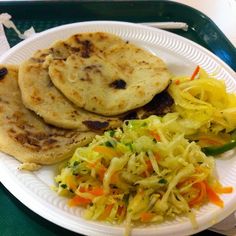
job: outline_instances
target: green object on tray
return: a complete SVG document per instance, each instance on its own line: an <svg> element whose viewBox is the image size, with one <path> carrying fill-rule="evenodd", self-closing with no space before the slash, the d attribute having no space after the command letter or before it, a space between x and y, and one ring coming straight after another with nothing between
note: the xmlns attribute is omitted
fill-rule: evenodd
<svg viewBox="0 0 236 236"><path fill-rule="evenodd" d="M186 32L182 30L171 30L175 33L191 40L199 44L208 49L227 63L230 67L236 71L236 49L213 22L206 16L200 12L190 7L177 3L165 1L87 1L8 1L0 2L0 13L8 13L12 15L12 19L17 26L22 32L33 26L37 33L47 29L64 24L84 21L99 20L110 20L136 22L158 22L173 21L186 22L189 26L189 30ZM47 221L27 208L6 190L4 186L0 183L0 215L0 236L22 236L26 235L37 236L50 236L79 235ZM7 29L6 34L11 46L15 45L21 41L12 29ZM205 235L203 232L196 235Z"/></svg>

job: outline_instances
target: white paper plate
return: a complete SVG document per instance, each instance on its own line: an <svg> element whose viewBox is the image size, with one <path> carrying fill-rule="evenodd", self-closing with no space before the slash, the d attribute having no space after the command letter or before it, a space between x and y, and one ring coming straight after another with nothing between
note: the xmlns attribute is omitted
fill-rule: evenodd
<svg viewBox="0 0 236 236"><path fill-rule="evenodd" d="M41 33L17 45L0 58L0 63L17 64L30 57L35 50L48 47L53 42L59 39L63 39L75 33L100 31L113 33L142 47L163 59L173 73L178 75L191 74L197 64L210 73L214 73L217 78L225 80L229 92L236 91L236 86L235 73L223 62L210 52L198 45L186 39L171 33L136 24L120 22L96 21L98 22L86 22L67 25L51 29ZM19 162L9 156L0 153L0 179L6 188L17 198L29 208L43 217L61 226L76 232L88 235L122 235L124 232L124 226L114 226L104 223L88 221L84 220L81 216L81 209L67 207L66 199L58 196L49 187L54 184L53 179L55 175L55 166L45 167L33 173L21 171L17 169ZM180 217L173 221L167 221L159 225L143 226L133 229L132 235L160 235L164 236L173 233L176 235L187 235L196 233L209 227L226 217L236 209L236 153L231 151L228 155L216 160L216 167L220 182L224 185L234 186L235 191L231 194L221 196L226 206L222 209L211 204L204 205L197 213L197 221L199 225L198 229L193 229L187 217Z"/></svg>

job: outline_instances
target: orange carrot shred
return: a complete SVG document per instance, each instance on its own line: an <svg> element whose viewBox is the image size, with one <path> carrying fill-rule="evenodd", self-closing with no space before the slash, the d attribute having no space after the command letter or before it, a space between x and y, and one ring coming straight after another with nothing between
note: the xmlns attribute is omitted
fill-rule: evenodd
<svg viewBox="0 0 236 236"><path fill-rule="evenodd" d="M116 183L119 181L119 173L115 172L117 173L114 173L111 177L111 183L115 184Z"/></svg>
<svg viewBox="0 0 236 236"><path fill-rule="evenodd" d="M145 212L141 213L141 214L140 218L141 222L149 222L154 216L154 214L149 212Z"/></svg>
<svg viewBox="0 0 236 236"><path fill-rule="evenodd" d="M149 160L145 161L145 162L147 166L147 171L149 172L153 171L153 167L151 162L152 161Z"/></svg>
<svg viewBox="0 0 236 236"><path fill-rule="evenodd" d="M193 183L193 187L199 190L199 194L193 199L188 202L189 206L192 207L200 204L203 203L206 197L206 186L204 182L198 182L194 184Z"/></svg>
<svg viewBox="0 0 236 236"><path fill-rule="evenodd" d="M220 187L222 188L217 187L213 189L215 190L215 192L220 194L225 193L232 193L233 192L233 188L231 187Z"/></svg>
<svg viewBox="0 0 236 236"><path fill-rule="evenodd" d="M150 134L156 141L160 142L161 141L161 137L156 133L152 131L151 130Z"/></svg>
<svg viewBox="0 0 236 236"><path fill-rule="evenodd" d="M95 146L93 149L93 151L97 152L101 154L103 154L109 157L121 156L119 155L121 154L112 148L104 146Z"/></svg>
<svg viewBox="0 0 236 236"><path fill-rule="evenodd" d="M101 165L100 169L99 167L98 176L99 180L102 182L104 178L105 173L107 170L107 168L105 166Z"/></svg>
<svg viewBox="0 0 236 236"><path fill-rule="evenodd" d="M117 212L118 215L121 216L124 209L124 206L119 206Z"/></svg>
<svg viewBox="0 0 236 236"><path fill-rule="evenodd" d="M194 80L194 79L199 72L200 69L199 64L194 71L190 79L190 80Z"/></svg>
<svg viewBox="0 0 236 236"><path fill-rule="evenodd" d="M178 79L179 80L175 80L175 84L178 85L180 84L180 80Z"/></svg>
<svg viewBox="0 0 236 236"><path fill-rule="evenodd" d="M113 204L110 204L106 206L104 212L100 215L99 220L104 220L108 217L109 217L110 214L113 207Z"/></svg>
<svg viewBox="0 0 236 236"><path fill-rule="evenodd" d="M68 201L68 205L71 206L87 205L88 204L92 202L90 201L92 200L88 199L78 196L76 196L74 197Z"/></svg>
<svg viewBox="0 0 236 236"><path fill-rule="evenodd" d="M231 193L233 192L233 188L231 187L218 187L218 186L214 188L215 192L220 194L224 194Z"/></svg>
<svg viewBox="0 0 236 236"><path fill-rule="evenodd" d="M89 193L96 196L100 196L104 194L104 192L103 188L95 187L91 190L88 190L88 194Z"/></svg>
<svg viewBox="0 0 236 236"><path fill-rule="evenodd" d="M206 190L209 201L222 208L224 207L224 203L216 193L208 184L207 182L204 182L206 187Z"/></svg>

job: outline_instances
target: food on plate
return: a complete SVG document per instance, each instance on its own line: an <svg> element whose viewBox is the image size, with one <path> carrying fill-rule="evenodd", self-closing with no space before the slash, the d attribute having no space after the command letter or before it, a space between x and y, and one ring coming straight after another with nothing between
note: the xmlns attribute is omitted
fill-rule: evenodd
<svg viewBox="0 0 236 236"><path fill-rule="evenodd" d="M184 137L184 133L176 129L183 120L178 113L170 113L161 118L156 116L152 116L143 120L131 120L126 122L121 129L113 131L108 131L102 136L97 136L88 147L82 147L77 149L72 157L56 178L58 185L58 193L70 197L69 206L81 206L86 208L84 217L91 220L104 220L113 223L120 223L124 221L130 227L132 223L158 223L186 214L189 216L195 226L193 213L191 212L191 208L198 207L209 201L223 208L223 203L218 194L220 191L233 192L231 187L222 187L214 175L214 159L205 155L197 144L189 141Z"/></svg>
<svg viewBox="0 0 236 236"><path fill-rule="evenodd" d="M50 77L53 83L67 98L79 107L83 108L88 111L107 116L110 115L118 115L142 106L151 101L154 96L164 90L168 85L171 77L166 65L161 59L129 42L122 40L116 36L108 33L97 32L89 33L77 34L61 43L67 45L70 51L72 47L74 52L68 56L54 58L49 56L48 59Z"/></svg>
<svg viewBox="0 0 236 236"><path fill-rule="evenodd" d="M157 62L158 66L153 68L160 71L154 71L164 80L160 82L162 89L157 94L153 94L153 99L148 104L146 100L145 105L124 113L122 109L118 112L123 114L115 116L105 116L88 111L75 105L63 95L63 93L55 87L51 80L49 73L49 66L56 61L66 60L72 56L76 56L80 55L82 59L93 60L94 57L99 58L100 53L104 56L105 51L109 54L112 47L119 54L119 45L127 44L120 38L111 34L98 32L92 33L77 34L72 36L67 40L55 42L50 48L36 51L30 58L20 64L19 68L11 66L1 66L1 70L2 86L0 92L4 107L4 112L1 113L2 131L2 135L8 138L1 138L1 151L5 152L13 156L18 160L22 162L21 168L30 170L34 170L45 164L53 164L69 157L77 147L86 145L95 135L95 132L100 133L105 130L117 128L122 125L123 120L131 117L142 118L152 114L164 114L169 111L173 101L167 92L166 88L169 82L169 73L161 60L131 45L129 45L131 51L135 49L143 53L137 53L137 60L140 60L139 56L148 54L152 63ZM98 67L110 67L110 62L106 61ZM95 83L96 89L100 90L100 85ZM166 102L162 103L164 98L168 98ZM116 71L114 66L109 69ZM7 102L11 105L5 107ZM128 58L124 58L125 64ZM87 94L92 93L88 89ZM13 99L12 94L16 94ZM144 68L141 64L140 69ZM147 88L146 83L144 87ZM87 99L89 102L89 95Z"/></svg>
<svg viewBox="0 0 236 236"><path fill-rule="evenodd" d="M18 66L2 65L0 67L0 95L1 93L0 102L0 150L15 157L18 160L23 163L24 168L33 169L38 168L40 164L53 164L63 160L71 156L75 149L79 146L83 146L89 143L96 134L93 132L80 132L77 130L68 130L56 128L47 124L39 117L28 109L26 109L22 102L20 90L17 83L18 77Z"/></svg>
<svg viewBox="0 0 236 236"><path fill-rule="evenodd" d="M53 84L50 79L47 66L44 64L46 60L46 56L49 55L56 57L56 58L65 56L64 50L59 46L58 47L54 46L54 48L46 49L38 51L29 59L21 64L19 68L19 84L24 105L29 109L33 111L44 119L48 123L58 127L70 129L77 129L81 131L96 130L104 130L119 127L122 122L120 117L106 117L89 112L83 109L78 108L69 101Z"/></svg>
<svg viewBox="0 0 236 236"><path fill-rule="evenodd" d="M168 91L174 100L175 102L174 110L175 110L185 119L190 121L189 126L191 126L194 133L197 130L202 133L207 133L210 127L211 133L217 134L221 132L228 133L235 129L236 125L236 93L227 93L226 88L224 81L210 77L203 69L199 69L199 77L190 79L188 76L184 77L176 77L172 79L172 84L169 86Z"/></svg>
<svg viewBox="0 0 236 236"><path fill-rule="evenodd" d="M217 155L225 152L235 147L236 131L236 93L227 93L225 85L223 81L212 78L203 70L199 68L199 78L197 79L185 77L177 77L173 78L173 82L169 88L168 91L175 101L174 109L186 120L185 126L189 128L188 133L188 138L198 141L198 143L202 148L202 150L208 155Z"/></svg>
<svg viewBox="0 0 236 236"><path fill-rule="evenodd" d="M232 193L233 186L222 187L215 174L215 162L213 156L208 156L203 152L205 147L211 148L224 145L235 138L236 124L235 120L236 102L236 94L227 93L225 85L222 81L212 78L201 68L191 77L174 77L168 91L175 100L171 111L162 117L153 115L141 120L126 120L122 127L114 130L107 131L102 135L97 135L87 147L79 147L68 162L66 162L55 179L57 184L56 192L61 195L69 197L68 206L79 206L85 208L84 217L91 220L107 221L111 223L120 223L124 221L128 233L132 224L149 223L159 223L180 216L187 215L195 228L197 224L193 209L201 206L210 202L223 209L224 203L219 194Z"/></svg>

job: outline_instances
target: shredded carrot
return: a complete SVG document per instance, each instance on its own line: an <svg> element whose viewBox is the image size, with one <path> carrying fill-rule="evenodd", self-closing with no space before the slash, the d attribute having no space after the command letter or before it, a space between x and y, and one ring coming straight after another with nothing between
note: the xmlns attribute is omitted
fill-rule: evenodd
<svg viewBox="0 0 236 236"><path fill-rule="evenodd" d="M96 196L99 196L104 194L104 192L103 188L99 187L91 187L87 188L81 187L79 188L79 192L84 193L89 193Z"/></svg>
<svg viewBox="0 0 236 236"><path fill-rule="evenodd" d="M108 217L109 217L110 214L114 204L110 204L106 206L104 212L100 215L99 220L104 220Z"/></svg>
<svg viewBox="0 0 236 236"><path fill-rule="evenodd" d="M187 177L189 178L186 178L181 181L177 184L177 188L181 188L182 187L190 184L194 182L195 180L196 182L196 178L192 177Z"/></svg>
<svg viewBox="0 0 236 236"><path fill-rule="evenodd" d="M224 203L216 193L211 187L212 186L209 186L207 182L204 181L206 188L206 190L209 201L222 208L224 207Z"/></svg>
<svg viewBox="0 0 236 236"><path fill-rule="evenodd" d="M204 202L206 198L206 186L204 182L202 181L200 182L195 183L194 182L193 187L199 190L199 194L194 198L188 202L189 206L192 207L193 207L200 204Z"/></svg>
<svg viewBox="0 0 236 236"><path fill-rule="evenodd" d="M91 163L88 163L88 165L87 163L88 167L92 168L96 167L97 163L95 162Z"/></svg>
<svg viewBox="0 0 236 236"><path fill-rule="evenodd" d="M209 168L201 166L196 166L195 169L195 173L205 173L207 176L209 173Z"/></svg>
<svg viewBox="0 0 236 236"><path fill-rule="evenodd" d="M98 177L101 182L103 181L105 173L107 170L108 169L104 166L102 164L98 171Z"/></svg>
<svg viewBox="0 0 236 236"><path fill-rule="evenodd" d="M92 188L93 189L86 191L89 193L96 196L100 196L104 194L104 192L103 188L97 187L96 187Z"/></svg>
<svg viewBox="0 0 236 236"><path fill-rule="evenodd" d="M114 173L111 177L111 183L115 184L116 183L118 182L119 178L119 173L115 172L117 173Z"/></svg>
<svg viewBox="0 0 236 236"><path fill-rule="evenodd" d="M233 188L231 187L217 187L213 189L215 190L215 192L220 194L224 194L231 193L233 192Z"/></svg>
<svg viewBox="0 0 236 236"><path fill-rule="evenodd" d="M73 206L86 205L92 202L90 201L92 200L88 199L78 196L76 196L74 197L68 201L68 205L72 207Z"/></svg>
<svg viewBox="0 0 236 236"><path fill-rule="evenodd" d="M109 157L116 157L121 155L121 154L112 148L104 146L95 146L93 149L93 151L97 152L101 154L103 154Z"/></svg>
<svg viewBox="0 0 236 236"><path fill-rule="evenodd" d="M145 162L147 166L147 171L149 172L153 171L153 167L151 162L152 161L149 160L145 161Z"/></svg>
<svg viewBox="0 0 236 236"><path fill-rule="evenodd" d="M218 146L223 145L227 142L226 141L219 137L210 135L201 135L199 138L199 142L198 142L200 146L204 146L211 145Z"/></svg>
<svg viewBox="0 0 236 236"><path fill-rule="evenodd" d="M178 85L180 84L180 80L178 79L179 80L175 80L175 84Z"/></svg>
<svg viewBox="0 0 236 236"><path fill-rule="evenodd" d="M141 213L141 214L140 218L141 222L150 222L150 221L154 216L154 214L149 212L145 212Z"/></svg>
<svg viewBox="0 0 236 236"><path fill-rule="evenodd" d="M155 132L151 131L150 134L156 141L160 142L161 140L160 136Z"/></svg>
<svg viewBox="0 0 236 236"><path fill-rule="evenodd" d="M87 191L88 190L84 187L79 187L79 192L83 193Z"/></svg>
<svg viewBox="0 0 236 236"><path fill-rule="evenodd" d="M212 187L216 193L221 194L225 194L234 192L233 191L233 187L228 187L230 186L224 187L217 181Z"/></svg>
<svg viewBox="0 0 236 236"><path fill-rule="evenodd" d="M190 79L190 80L194 80L196 76L199 72L200 68L201 67L197 66L192 75Z"/></svg>
<svg viewBox="0 0 236 236"><path fill-rule="evenodd" d="M124 208L124 206L119 206L117 212L118 215L121 216L123 212Z"/></svg>
<svg viewBox="0 0 236 236"><path fill-rule="evenodd" d="M159 153L154 153L155 158L157 162L160 162L161 161L161 157Z"/></svg>
<svg viewBox="0 0 236 236"><path fill-rule="evenodd" d="M147 172L149 171L145 171L139 175L144 178L145 178L151 175Z"/></svg>

